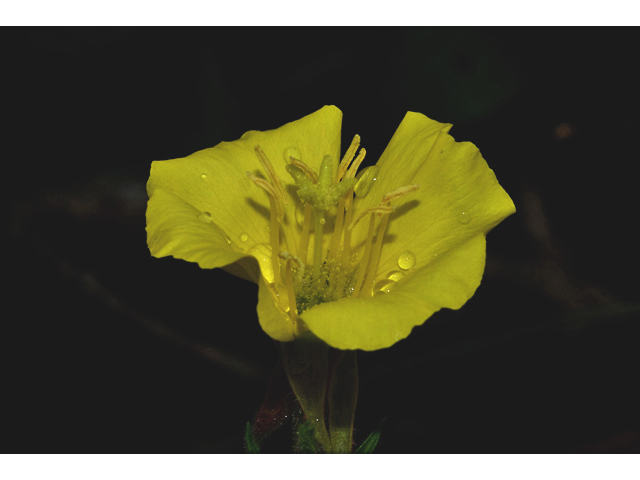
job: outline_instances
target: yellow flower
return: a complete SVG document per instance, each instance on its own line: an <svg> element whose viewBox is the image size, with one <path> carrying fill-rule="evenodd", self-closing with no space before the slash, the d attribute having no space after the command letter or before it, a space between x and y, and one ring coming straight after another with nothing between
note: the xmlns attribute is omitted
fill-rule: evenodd
<svg viewBox="0 0 640 480"><path fill-rule="evenodd" d="M259 284L258 315L261 326L275 340L290 341L308 330L335 348L372 350L385 348L408 336L411 330L442 308L458 309L476 292L485 266L485 234L516 209L473 143L456 143L448 133L452 125L439 123L419 113L408 112L376 165L356 173L365 153L363 148L356 157L360 139L357 135L341 161L339 157L342 111L329 105L310 115L271 131L249 131L236 141L226 142L180 159L153 162L148 185L147 231L149 248L154 257L172 256L199 264L201 268L221 268Z"/></svg>

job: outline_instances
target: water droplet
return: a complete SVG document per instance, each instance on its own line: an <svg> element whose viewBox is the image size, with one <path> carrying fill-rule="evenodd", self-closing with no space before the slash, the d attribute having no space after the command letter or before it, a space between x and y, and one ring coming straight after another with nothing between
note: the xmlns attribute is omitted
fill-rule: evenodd
<svg viewBox="0 0 640 480"><path fill-rule="evenodd" d="M290 162L290 157L293 157L298 160L302 160L301 152L300 151L297 147L293 146L285 149L283 153L284 160L288 165Z"/></svg>
<svg viewBox="0 0 640 480"><path fill-rule="evenodd" d="M211 214L208 212L204 212L198 216L198 219L203 222L208 224L212 222Z"/></svg>
<svg viewBox="0 0 640 480"><path fill-rule="evenodd" d="M469 216L468 212L462 212L462 214L458 217L458 221L462 224L468 224L470 220L470 216Z"/></svg>
<svg viewBox="0 0 640 480"><path fill-rule="evenodd" d="M321 218L320 220L320 224L323 225L325 225L326 221L326 219L325 218Z"/></svg>
<svg viewBox="0 0 640 480"><path fill-rule="evenodd" d="M393 271L388 274L388 279L393 281L396 282L397 282L405 276L405 273L401 271Z"/></svg>
<svg viewBox="0 0 640 480"><path fill-rule="evenodd" d="M407 250L400 255L398 259L398 264L401 269L407 270L415 266L416 260L415 254L412 252Z"/></svg>
<svg viewBox="0 0 640 480"><path fill-rule="evenodd" d="M272 248L269 244L263 243L257 243L248 252L248 254L254 257L258 261L262 274L267 281L268 284L273 282L274 278L274 274L272 262Z"/></svg>
<svg viewBox="0 0 640 480"><path fill-rule="evenodd" d="M396 282L392 280L387 279L383 279L375 284L373 288L373 294L376 295L381 294L388 293L396 287Z"/></svg>
<svg viewBox="0 0 640 480"><path fill-rule="evenodd" d="M240 241L245 242L249 239L247 238L249 238L247 233L244 232L239 235L239 237Z"/></svg>
<svg viewBox="0 0 640 480"><path fill-rule="evenodd" d="M206 179L207 177L208 176L204 173L202 173L201 176L202 179Z"/></svg>
<svg viewBox="0 0 640 480"><path fill-rule="evenodd" d="M358 181L353 189L357 197L364 198L368 194L378 177L379 166L374 165L365 168L358 173L356 177Z"/></svg>
<svg viewBox="0 0 640 480"><path fill-rule="evenodd" d="M230 246L231 243L231 239L227 236L225 236L225 239Z"/></svg>
<svg viewBox="0 0 640 480"><path fill-rule="evenodd" d="M296 207L295 215L298 226L302 227L304 223L304 217L305 207L303 203L301 202L300 201ZM314 232L314 224L313 217L311 219L310 226L310 232ZM313 212L312 211L312 216L313 216Z"/></svg>
<svg viewBox="0 0 640 480"><path fill-rule="evenodd" d="M271 229L269 225L268 224L265 228L266 232L269 233L270 233Z"/></svg>

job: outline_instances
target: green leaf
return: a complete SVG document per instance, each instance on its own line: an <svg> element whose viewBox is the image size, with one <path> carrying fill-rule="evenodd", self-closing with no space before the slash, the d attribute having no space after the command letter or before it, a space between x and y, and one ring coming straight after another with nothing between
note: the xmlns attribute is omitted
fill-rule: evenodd
<svg viewBox="0 0 640 480"><path fill-rule="evenodd" d="M367 438L354 453L359 454L369 454L373 452L377 445L381 434L381 430L386 419L387 418L383 418L372 432Z"/></svg>
<svg viewBox="0 0 640 480"><path fill-rule="evenodd" d="M260 453L259 445L257 443L252 433L251 428L250 422L246 422L246 447L247 453L254 454Z"/></svg>

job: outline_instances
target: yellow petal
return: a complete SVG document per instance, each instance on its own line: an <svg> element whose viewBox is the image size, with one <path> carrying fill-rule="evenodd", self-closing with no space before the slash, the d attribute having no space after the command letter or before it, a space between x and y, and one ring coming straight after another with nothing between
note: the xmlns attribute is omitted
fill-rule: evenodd
<svg viewBox="0 0 640 480"><path fill-rule="evenodd" d="M448 128L420 114L408 112L377 164L379 168L378 179L368 195L357 205L358 209L373 206L389 191L408 184L419 184L419 189L393 202L397 210L390 216L378 267L378 278L393 270L399 270L398 260L403 253L409 251L416 256L415 268L425 267L440 255L482 233L486 233L508 216L515 212L515 205L501 186L476 147L468 142L457 143L447 132ZM361 228L359 234L364 235Z"/></svg>
<svg viewBox="0 0 640 480"><path fill-rule="evenodd" d="M294 326L287 313L283 312L278 306L273 292L266 283L265 279L261 276L258 283L259 287L257 312L260 324L262 328L269 336L275 340L285 342L294 340Z"/></svg>
<svg viewBox="0 0 640 480"><path fill-rule="evenodd" d="M247 170L258 176L265 176L254 150L255 145L260 146L271 162L278 176L286 182L290 178L285 169L285 152L294 148L299 158L317 172L324 155L331 155L337 164L340 151L340 135L342 112L334 106L326 106L316 112L272 131L251 131L244 134L241 139L233 142L222 142L215 147L197 152L187 157L173 160L153 162L147 188L150 199L160 189L170 193L200 212L209 212L213 222L241 248L246 252L256 243L269 243L269 234L265 228L269 223L269 201L265 192L255 186L246 176ZM283 247L295 252L296 238L295 209L297 202L292 199L286 208L287 216L283 230L284 236ZM287 195L295 195L295 188L285 188Z"/></svg>
<svg viewBox="0 0 640 480"><path fill-rule="evenodd" d="M239 260L247 255L233 250L227 241L224 233L211 219L207 212L200 211L170 193L157 189L149 200L146 214L147 226L147 237L148 245L152 255L159 258L171 255L176 258L198 263L203 268L212 268L223 267Z"/></svg>
<svg viewBox="0 0 640 480"><path fill-rule="evenodd" d="M485 234L479 234L460 245L438 256L436 260L403 279L399 282L397 287L388 293L375 295L369 298L347 298L335 302L320 304L304 312L301 317L312 332L333 347L341 349L351 349L374 350L388 347L409 335L414 326L420 325L440 308L458 309L472 296L480 283L485 263Z"/></svg>

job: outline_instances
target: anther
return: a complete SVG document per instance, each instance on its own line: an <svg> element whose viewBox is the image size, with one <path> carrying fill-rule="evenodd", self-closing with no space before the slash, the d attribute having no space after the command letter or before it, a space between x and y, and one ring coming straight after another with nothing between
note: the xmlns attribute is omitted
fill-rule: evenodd
<svg viewBox="0 0 640 480"><path fill-rule="evenodd" d="M317 184L318 180L318 175L305 163L300 160L290 156L290 164L295 166L301 170L305 174L306 174L309 179L313 184Z"/></svg>
<svg viewBox="0 0 640 480"><path fill-rule="evenodd" d="M335 183L338 183L343 177L347 171L349 165L353 159L358 148L360 144L360 136L356 134L353 139L350 146L347 151L339 166L336 177Z"/></svg>
<svg viewBox="0 0 640 480"><path fill-rule="evenodd" d="M284 188L271 163L266 155L259 145L257 145L253 148L256 154L263 167L267 173L268 176L277 191L281 201L285 205L289 204L285 194Z"/></svg>
<svg viewBox="0 0 640 480"><path fill-rule="evenodd" d="M347 179L351 178L355 178L355 177L357 170L364 159L366 154L366 151L363 147L360 151L360 152L356 158L351 165L345 177Z"/></svg>
<svg viewBox="0 0 640 480"><path fill-rule="evenodd" d="M266 191L275 204L276 208L277 217L281 223L284 218L284 209L279 197L273 185L267 181L256 176L250 172L247 171L245 175L259 187Z"/></svg>
<svg viewBox="0 0 640 480"><path fill-rule="evenodd" d="M383 196L382 200L382 204L387 204L391 201L406 195L418 189L420 185L416 184L411 184L396 189L390 192Z"/></svg>

